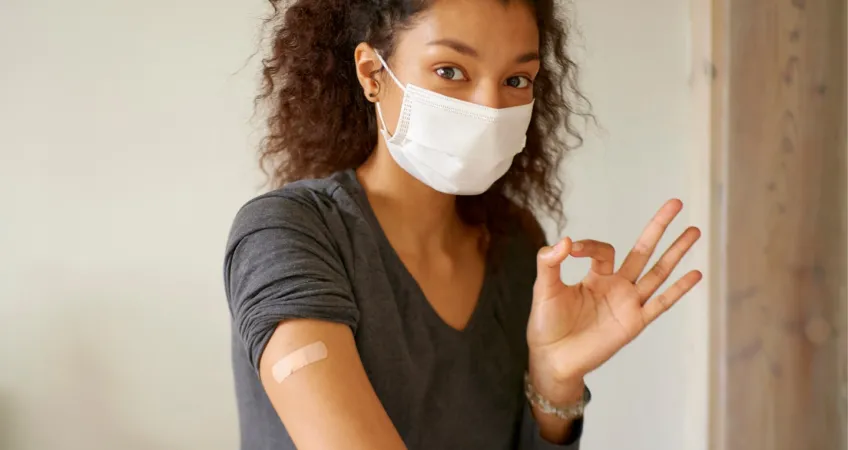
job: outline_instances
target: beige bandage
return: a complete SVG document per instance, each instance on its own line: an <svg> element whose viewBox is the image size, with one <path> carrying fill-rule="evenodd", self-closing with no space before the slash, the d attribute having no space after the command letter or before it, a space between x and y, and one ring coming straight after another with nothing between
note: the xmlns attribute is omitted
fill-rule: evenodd
<svg viewBox="0 0 848 450"><path fill-rule="evenodd" d="M275 380L280 383L293 373L298 370L308 365L322 360L327 357L327 346L321 341L316 341L292 352L275 363L272 368L272 374Z"/></svg>

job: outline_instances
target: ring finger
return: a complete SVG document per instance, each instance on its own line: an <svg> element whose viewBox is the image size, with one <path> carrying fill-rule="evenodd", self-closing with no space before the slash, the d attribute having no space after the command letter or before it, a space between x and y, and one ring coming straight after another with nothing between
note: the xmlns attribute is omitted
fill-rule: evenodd
<svg viewBox="0 0 848 450"><path fill-rule="evenodd" d="M642 299L643 304L653 295L668 278L685 255L700 237L701 233L699 229L695 227L691 227L684 231L662 256L652 268L649 272L644 275L636 284L636 288Z"/></svg>

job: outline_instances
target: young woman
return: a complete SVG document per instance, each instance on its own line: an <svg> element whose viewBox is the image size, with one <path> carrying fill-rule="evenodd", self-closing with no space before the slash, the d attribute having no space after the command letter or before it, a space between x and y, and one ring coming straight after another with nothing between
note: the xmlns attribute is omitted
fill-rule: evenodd
<svg viewBox="0 0 848 450"><path fill-rule="evenodd" d="M584 408L589 399L583 376L600 366L692 288L702 277L696 270L685 275L664 292L654 295L699 236L697 228L687 229L650 270L645 267L668 224L683 207L677 199L664 204L616 271L613 247L600 241L562 239L548 247L530 209L561 216L557 167L573 129L574 67L563 51L567 36L551 0L298 0L286 6L275 0L273 48L263 70L270 132L261 153L278 189L247 202L235 218L226 252L224 276L233 324L233 358L243 449L509 449L578 448ZM571 286L560 281L560 265L567 256L592 259L591 271L581 283Z"/></svg>

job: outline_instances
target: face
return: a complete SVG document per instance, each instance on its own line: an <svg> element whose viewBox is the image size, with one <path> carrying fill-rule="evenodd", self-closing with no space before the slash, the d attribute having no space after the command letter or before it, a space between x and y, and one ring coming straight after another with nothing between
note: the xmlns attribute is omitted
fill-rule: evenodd
<svg viewBox="0 0 848 450"><path fill-rule="evenodd" d="M533 100L533 81L539 70L539 37L533 10L522 0L513 0L504 5L500 0L436 0L432 6L415 20L413 27L400 32L395 37L395 51L387 63L401 83L414 85L462 100L494 108L505 108L527 104ZM404 94L384 69L375 78L370 75L382 66L371 48L364 44L358 47L355 55L359 78L366 96L372 102L379 101L390 132L394 130ZM378 93L374 98L368 93Z"/></svg>

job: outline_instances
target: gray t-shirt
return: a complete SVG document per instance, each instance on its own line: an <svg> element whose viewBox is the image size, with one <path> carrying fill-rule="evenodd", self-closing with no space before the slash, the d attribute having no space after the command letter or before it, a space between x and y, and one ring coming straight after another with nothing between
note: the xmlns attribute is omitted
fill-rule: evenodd
<svg viewBox="0 0 848 450"><path fill-rule="evenodd" d="M570 445L554 446L542 440L523 394L523 378L528 356L525 332L530 310L537 247L516 225L515 232L503 240L496 261L489 261L479 301L465 330L459 331L449 326L438 316L386 238L352 169L323 179L300 181L253 199L237 213L227 245L224 272L226 292L232 317L233 342L232 353L243 450L282 450L295 448L263 389L257 370L261 355L278 322L292 318L313 318L346 324L352 328L360 357L374 390L409 450L486 449L578 449L583 421L576 423Z"/></svg>

